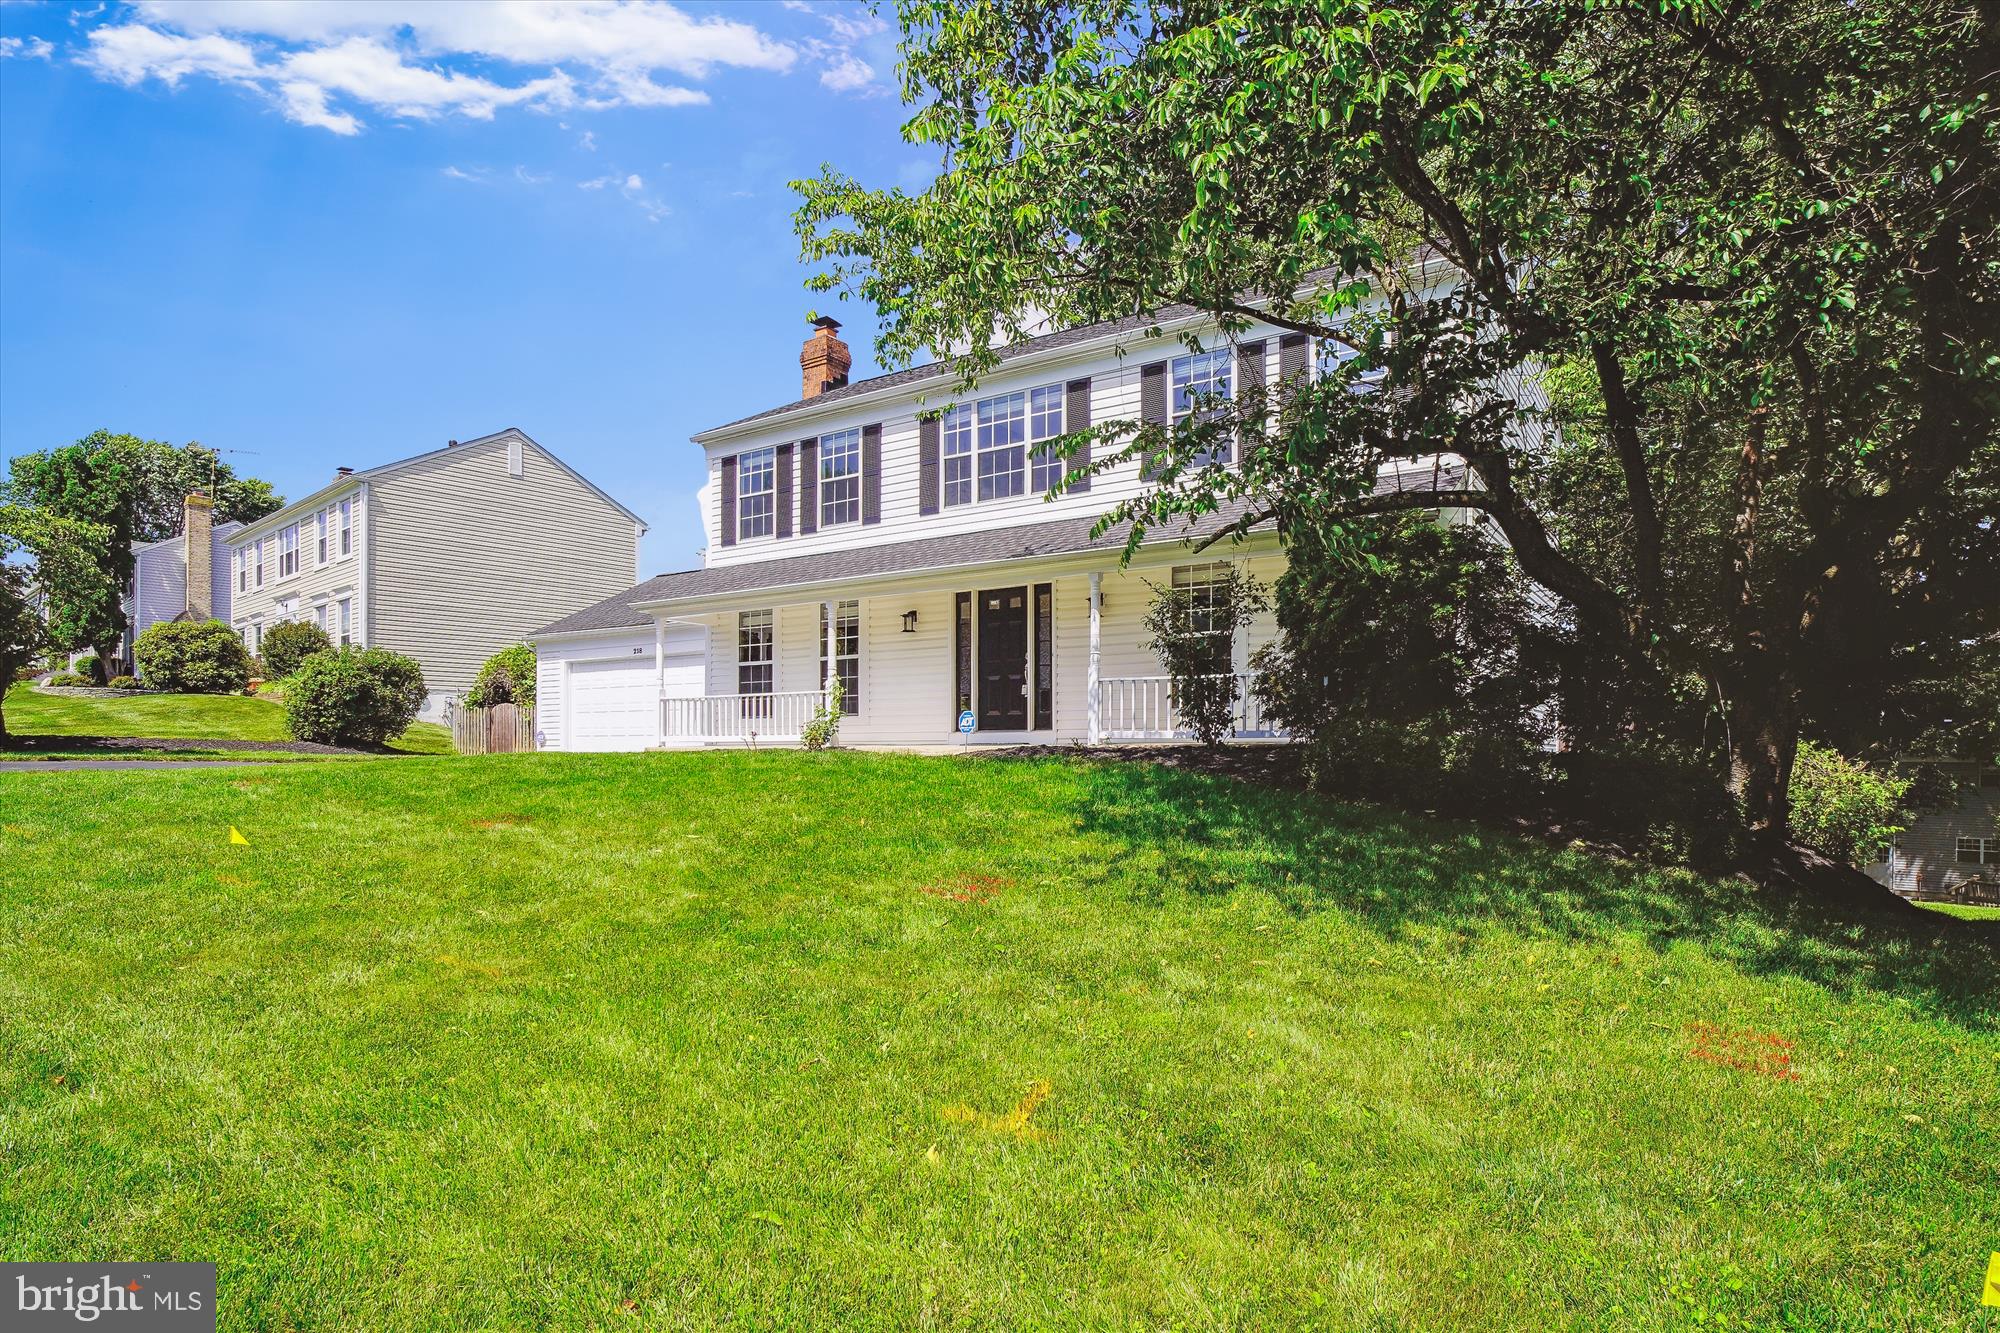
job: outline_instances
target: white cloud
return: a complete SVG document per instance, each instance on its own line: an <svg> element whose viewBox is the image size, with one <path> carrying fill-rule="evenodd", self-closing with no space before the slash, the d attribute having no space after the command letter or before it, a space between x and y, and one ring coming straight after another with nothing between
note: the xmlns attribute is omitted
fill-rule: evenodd
<svg viewBox="0 0 2000 1333"><path fill-rule="evenodd" d="M578 145L586 151L596 152L597 145L595 136L592 131L586 130L581 133Z"/></svg>
<svg viewBox="0 0 2000 1333"><path fill-rule="evenodd" d="M115 22L93 29L80 62L101 77L131 86L156 78L173 87L192 74L259 89L295 121L346 135L360 132L359 108L398 118L428 119L448 114L490 120L500 108L686 107L708 103L707 92L656 76L698 81L720 67L786 73L800 60L802 49L734 16L692 16L665 0L503 0L490 4L438 3L434 0L139 0ZM451 66L466 59L521 67L530 76L513 82L483 67L477 75Z"/></svg>
<svg viewBox="0 0 2000 1333"><path fill-rule="evenodd" d="M821 73L820 80L822 85L835 92L850 92L862 90L874 85L874 72L872 67L850 53L842 53Z"/></svg>
<svg viewBox="0 0 2000 1333"><path fill-rule="evenodd" d="M600 191L615 188L621 196L639 208L649 221L657 222L672 213L669 206L647 194L644 179L637 173L626 173L622 177L615 171L595 178L578 182L578 188L587 191Z"/></svg>
<svg viewBox="0 0 2000 1333"><path fill-rule="evenodd" d="M468 171L460 168L455 165L447 165L442 170L442 174L450 179L472 183L485 183L484 174L478 171Z"/></svg>
<svg viewBox="0 0 2000 1333"><path fill-rule="evenodd" d="M515 178L519 183L532 186L537 186L548 183L552 179L552 175L548 173L537 174L530 172L524 165L516 165L514 172Z"/></svg>
<svg viewBox="0 0 2000 1333"><path fill-rule="evenodd" d="M38 36L31 36L25 39L10 37L0 37L0 58L13 58L49 60L55 48L47 40Z"/></svg>

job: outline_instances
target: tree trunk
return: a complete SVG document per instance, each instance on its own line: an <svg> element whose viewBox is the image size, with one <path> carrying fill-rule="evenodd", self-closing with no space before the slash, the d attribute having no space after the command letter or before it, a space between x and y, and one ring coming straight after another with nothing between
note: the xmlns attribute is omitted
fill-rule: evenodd
<svg viewBox="0 0 2000 1333"><path fill-rule="evenodd" d="M1789 832L1789 781L1797 748L1800 712L1797 686L1785 672L1757 673L1750 679L1737 679L1729 690L1728 735L1731 791L1738 801L1747 829L1781 843Z"/></svg>

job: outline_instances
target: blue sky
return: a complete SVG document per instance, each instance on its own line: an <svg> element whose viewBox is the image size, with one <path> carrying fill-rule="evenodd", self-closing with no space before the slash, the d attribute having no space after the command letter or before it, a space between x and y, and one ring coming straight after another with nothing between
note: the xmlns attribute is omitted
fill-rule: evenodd
<svg viewBox="0 0 2000 1333"><path fill-rule="evenodd" d="M806 312L818 306L844 320L858 376L874 372L872 311L805 291L786 184L829 161L870 184L923 184L935 159L901 142L892 31L862 8L825 2L711 5L581 0L507 5L167 0L130 6L0 5L0 454L58 445L101 427L230 449L235 467L302 496L342 465L364 467L515 424L647 518L646 573L696 564L700 460L689 434L794 397Z"/></svg>

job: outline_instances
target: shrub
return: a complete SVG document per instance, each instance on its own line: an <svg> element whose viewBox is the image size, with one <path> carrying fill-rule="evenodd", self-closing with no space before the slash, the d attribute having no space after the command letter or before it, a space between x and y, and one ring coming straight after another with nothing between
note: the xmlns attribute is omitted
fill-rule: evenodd
<svg viewBox="0 0 2000 1333"><path fill-rule="evenodd" d="M137 690L141 688L140 683L133 677L129 675L119 675L112 678L106 682L108 688L120 690Z"/></svg>
<svg viewBox="0 0 2000 1333"><path fill-rule="evenodd" d="M1882 774L1829 748L1801 740L1795 759L1789 786L1794 837L1829 857L1860 867L1884 858L1891 840L1904 829L1899 820L1912 786L1911 780Z"/></svg>
<svg viewBox="0 0 2000 1333"><path fill-rule="evenodd" d="M99 657L94 654L86 654L75 661L70 668L71 672L84 677L94 683L102 677L101 662Z"/></svg>
<svg viewBox="0 0 2000 1333"><path fill-rule="evenodd" d="M378 648L359 649L351 646L308 656L285 685L284 700L289 734L297 740L339 745L377 745L402 733L422 708L428 694L418 663L408 657Z"/></svg>
<svg viewBox="0 0 2000 1333"><path fill-rule="evenodd" d="M261 644L263 670L258 673L268 678L289 676L312 654L330 650L333 645L328 635L319 626L303 621L287 621L270 626L263 634Z"/></svg>
<svg viewBox="0 0 2000 1333"><path fill-rule="evenodd" d="M151 688L172 692L220 694L241 692L249 679L252 659L237 634L219 620L162 622L149 627L139 638L133 651L140 675Z"/></svg>
<svg viewBox="0 0 2000 1333"><path fill-rule="evenodd" d="M503 648L482 665L465 699L467 705L473 707L490 707L497 704L510 702L522 705L532 705L535 701L536 675L536 658L534 649L524 644Z"/></svg>
<svg viewBox="0 0 2000 1333"><path fill-rule="evenodd" d="M1175 711L1181 723L1206 745L1217 745L1233 730L1239 688L1231 653L1237 630L1258 612L1268 608L1269 600L1261 585L1233 566L1222 566L1208 582L1195 586L1154 586L1155 597L1142 622L1150 637L1149 646L1157 653L1171 681Z"/></svg>
<svg viewBox="0 0 2000 1333"><path fill-rule="evenodd" d="M61 671L55 673L48 678L46 685L57 687L89 687L95 683L90 677L71 671Z"/></svg>
<svg viewBox="0 0 2000 1333"><path fill-rule="evenodd" d="M843 711L844 683L835 674L827 699L801 730L801 744L807 751L819 751L836 743Z"/></svg>

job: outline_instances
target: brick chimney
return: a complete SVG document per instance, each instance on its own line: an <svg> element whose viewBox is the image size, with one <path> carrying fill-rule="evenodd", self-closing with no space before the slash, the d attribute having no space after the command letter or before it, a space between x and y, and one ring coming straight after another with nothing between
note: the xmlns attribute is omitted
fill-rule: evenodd
<svg viewBox="0 0 2000 1333"><path fill-rule="evenodd" d="M205 621L212 618L213 600L212 501L204 491L194 490L185 496L183 532L186 568L185 581L185 608L189 620Z"/></svg>
<svg viewBox="0 0 2000 1333"><path fill-rule="evenodd" d="M816 332L805 341L800 360L802 371L802 398L809 399L829 390L846 385L852 359L848 346L838 337L839 321L822 315L812 321Z"/></svg>

